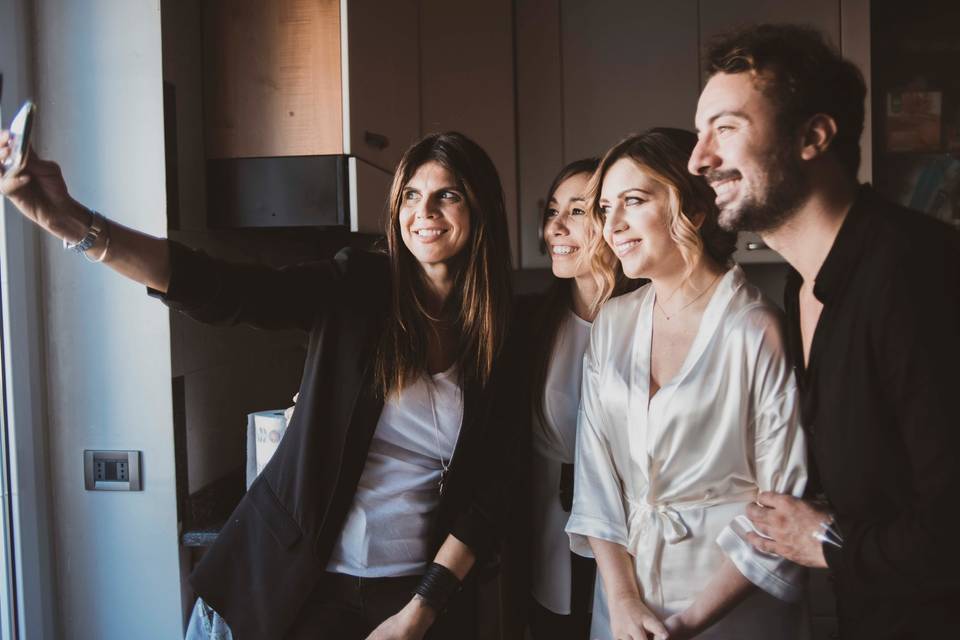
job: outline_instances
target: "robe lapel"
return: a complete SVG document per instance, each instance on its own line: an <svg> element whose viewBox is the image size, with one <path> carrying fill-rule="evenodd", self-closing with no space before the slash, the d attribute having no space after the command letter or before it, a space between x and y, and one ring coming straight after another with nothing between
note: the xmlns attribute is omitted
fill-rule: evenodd
<svg viewBox="0 0 960 640"><path fill-rule="evenodd" d="M633 466L644 476L644 485L650 485L649 466L651 448L655 436L652 432L649 416L650 392L650 352L652 336L652 319L654 297L652 285L639 305L633 343L632 364L630 368L628 418L629 431L627 435L632 458L637 463Z"/></svg>

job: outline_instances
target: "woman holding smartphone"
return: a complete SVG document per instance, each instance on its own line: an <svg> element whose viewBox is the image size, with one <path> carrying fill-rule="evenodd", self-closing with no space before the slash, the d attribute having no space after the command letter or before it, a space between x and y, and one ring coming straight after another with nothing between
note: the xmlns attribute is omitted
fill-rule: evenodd
<svg viewBox="0 0 960 640"><path fill-rule="evenodd" d="M245 324L265 329L300 329L310 336L297 410L275 455L251 487L191 576L193 588L239 638L470 638L476 628L470 568L490 557L498 545L514 467L517 401L504 372L509 372L510 272L504 201L498 175L486 152L461 133L429 135L408 149L396 171L390 195L386 254L344 250L331 260L279 269L223 262L171 241L150 236L109 221L71 199L57 165L31 156L22 170L0 175L0 189L29 219L87 256L142 284L167 305L204 323ZM0 161L10 155L9 134L0 131Z"/></svg>
<svg viewBox="0 0 960 640"><path fill-rule="evenodd" d="M802 569L791 563L756 551L743 537L750 526L743 513L761 489L800 495L806 482L804 437L798 421L796 384L784 352L779 313L730 261L736 237L719 229L713 193L702 179L685 170L697 136L677 129L655 129L624 140L607 152L591 182L587 199L596 224L628 277L651 279L645 287L607 302L595 320L585 358L577 450L575 498L567 528L574 551L596 557L600 575L590 638L699 638L722 639L802 637L805 625L798 602L802 594ZM609 266L595 260L594 267L603 274Z"/></svg>

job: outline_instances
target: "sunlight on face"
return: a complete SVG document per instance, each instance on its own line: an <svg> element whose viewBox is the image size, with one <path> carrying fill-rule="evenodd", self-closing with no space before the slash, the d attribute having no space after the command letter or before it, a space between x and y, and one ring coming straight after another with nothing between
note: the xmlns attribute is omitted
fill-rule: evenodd
<svg viewBox="0 0 960 640"><path fill-rule="evenodd" d="M566 178L555 190L548 204L544 225L544 240L551 255L553 276L560 278L574 278L586 275L590 270L589 242L590 238L590 224L584 195L590 173L579 173Z"/></svg>
<svg viewBox="0 0 960 640"><path fill-rule="evenodd" d="M699 139L688 164L690 173L703 175L716 193L716 204L720 210L719 223L724 229L762 232L776 228L793 212L806 193L804 174L799 155L799 145L778 130L776 106L758 87L750 73L717 73L711 77L701 93L696 116Z"/></svg>
<svg viewBox="0 0 960 640"><path fill-rule="evenodd" d="M614 162L605 175L601 189L600 207L605 219L603 231L604 238L620 261L625 275L630 278L654 278L664 273L683 268L683 260L678 248L670 236L669 225L669 194L667 188L656 180L631 158L625 157Z"/></svg>
<svg viewBox="0 0 960 640"><path fill-rule="evenodd" d="M465 197L454 175L439 163L431 161L420 166L404 187L401 196L402 202L399 214L400 231L404 245L423 266L450 261L462 252L470 237L470 213Z"/></svg>

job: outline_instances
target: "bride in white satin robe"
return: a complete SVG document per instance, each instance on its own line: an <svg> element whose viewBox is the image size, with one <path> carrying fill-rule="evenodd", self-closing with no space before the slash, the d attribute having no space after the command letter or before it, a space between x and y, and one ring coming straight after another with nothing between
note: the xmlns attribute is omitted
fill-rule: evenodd
<svg viewBox="0 0 960 640"><path fill-rule="evenodd" d="M801 604L806 576L802 567L756 550L744 537L752 528L744 509L763 490L800 495L807 484L805 442L799 420L796 380L785 356L779 311L747 282L739 266L723 266L733 242L704 237L704 209L717 220L712 194L704 183L693 182L684 166L697 137L679 130L654 130L625 140L608 152L593 180L593 209L602 219L604 239L614 251L628 277L650 277L651 284L607 302L596 317L584 361L575 464L574 502L566 529L574 552L590 557L596 552L602 580L597 580L591 638L642 637L680 636L719 640L776 640L808 637L809 623ZM698 234L703 244L682 255L680 237ZM680 210L681 197L702 214L689 217ZM618 590L616 602L605 599L604 583Z"/></svg>
<svg viewBox="0 0 960 640"><path fill-rule="evenodd" d="M804 637L805 622L797 602L803 594L803 571L797 565L757 551L741 536L750 526L743 512L761 489L801 494L806 482L804 439L798 422L797 389L784 355L777 313L735 266L722 276L704 314L701 325L679 374L649 398L649 365L654 292L650 285L608 302L596 318L584 362L581 412L579 417L574 504L566 529L574 552L592 556L586 536L623 544L634 559L637 579L646 604L662 617L684 610L691 603L726 555L759 589L698 638L776 639ZM591 638L610 638L606 602L598 580Z"/></svg>

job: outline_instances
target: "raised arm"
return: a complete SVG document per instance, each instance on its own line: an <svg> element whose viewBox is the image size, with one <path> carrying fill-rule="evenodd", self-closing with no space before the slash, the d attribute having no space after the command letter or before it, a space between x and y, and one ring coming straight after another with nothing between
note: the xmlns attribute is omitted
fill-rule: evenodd
<svg viewBox="0 0 960 640"><path fill-rule="evenodd" d="M340 303L351 295L376 300L387 299L383 288L389 285L380 260L356 258L361 252L342 252L334 259L277 269L255 264L235 264L218 260L170 241L145 234L116 223L97 220L102 232L85 253L89 259L103 263L122 275L151 289L151 294L172 308L207 324L230 325L242 324L264 329L291 329L310 330L318 313ZM70 196L59 166L55 163L42 160L31 153L24 168L0 176L0 191L30 220L54 236L72 244L84 239L94 220L93 213ZM0 132L0 162L10 155L8 132Z"/></svg>
<svg viewBox="0 0 960 640"><path fill-rule="evenodd" d="M93 220L92 212L70 196L59 166L53 162L42 160L31 151L22 170L0 175L0 190L27 218L52 235L73 244L83 239ZM124 276L161 292L166 292L170 281L170 257L166 240L136 231L111 221L86 254L92 259L103 258L102 262ZM8 131L0 131L0 163L10 155L10 137ZM109 236L109 250L106 244Z"/></svg>

